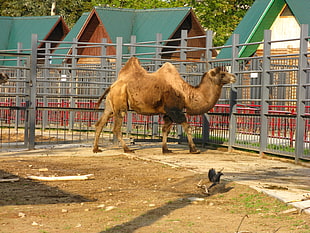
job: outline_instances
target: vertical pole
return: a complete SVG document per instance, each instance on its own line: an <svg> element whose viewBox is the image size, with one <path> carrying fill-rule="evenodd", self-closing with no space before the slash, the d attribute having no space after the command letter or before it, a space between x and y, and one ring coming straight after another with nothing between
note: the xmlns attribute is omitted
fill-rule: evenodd
<svg viewBox="0 0 310 233"><path fill-rule="evenodd" d="M106 45L107 41L107 38L102 38L101 44L102 42L101 49L101 65L100 63L101 67L99 68L104 69L107 65L107 49Z"/></svg>
<svg viewBox="0 0 310 233"><path fill-rule="evenodd" d="M261 108L260 117L261 121L260 126L260 146L259 151L260 149L260 154L262 157L267 148L268 142L268 118L267 116L269 108L269 88L270 87L266 86L270 84L271 75L272 75L270 70L271 68L271 56L270 58L271 50L271 30L265 30L264 33L264 46L263 63L261 79Z"/></svg>
<svg viewBox="0 0 310 233"><path fill-rule="evenodd" d="M180 51L180 66L179 70L181 77L186 80L186 75L185 77L186 69L186 62L185 64L186 59L186 55L187 39L187 30L182 30L181 33ZM181 125L178 124L177 127L177 133L180 142L182 141L183 133Z"/></svg>
<svg viewBox="0 0 310 233"><path fill-rule="evenodd" d="M132 122L133 118L132 115L133 115L132 111L128 111L127 114L127 128L126 126L127 130L127 135L128 137L130 133L131 135L132 129ZM136 52L136 36L134 35L131 36L131 40L130 53L131 57L134 56L135 56Z"/></svg>
<svg viewBox="0 0 310 233"><path fill-rule="evenodd" d="M229 126L229 133L228 148L231 152L236 141L236 134L237 122L236 118L237 108L237 91L236 86L238 82L239 70L239 64L238 60L239 56L239 34L233 34L232 41L232 55L231 68L231 72L236 75L237 79L235 84L231 84L230 97L230 105Z"/></svg>
<svg viewBox="0 0 310 233"><path fill-rule="evenodd" d="M37 68L37 44L38 38L37 34L32 34L32 39L31 46L32 50L30 60L30 73L28 81L26 84L26 89L28 90L29 98L27 105L28 117L28 149L34 149L35 147L35 135L36 113L36 88Z"/></svg>
<svg viewBox="0 0 310 233"><path fill-rule="evenodd" d="M187 44L187 30L182 30L181 33L180 54L180 61L181 59L180 68L180 72L183 77L184 77L184 73L186 72L186 64L185 62L187 58L186 50Z"/></svg>
<svg viewBox="0 0 310 233"><path fill-rule="evenodd" d="M155 56L154 71L158 70L160 67L161 63L160 58L161 60L162 44L162 35L161 33L157 33L156 36L156 41ZM158 136L159 130L159 117L158 115L154 115L152 118L153 123L152 128L152 136Z"/></svg>
<svg viewBox="0 0 310 233"><path fill-rule="evenodd" d="M213 40L213 31L209 30L206 33L206 56L205 54L206 60L206 71L209 71L207 70L211 69L212 65L212 56Z"/></svg>
<svg viewBox="0 0 310 233"><path fill-rule="evenodd" d="M116 40L116 63L115 80L113 81L117 80L117 78L118 74L122 67L122 54L123 38L121 37L117 37Z"/></svg>
<svg viewBox="0 0 310 233"><path fill-rule="evenodd" d="M44 91L42 92L46 95L43 96L43 105L44 107L48 106L47 95L46 97L47 92L47 88L49 77L50 70L48 69L50 66L51 44L50 42L47 42L45 48L45 58L44 60L46 69L45 67L43 75L44 76L43 89ZM48 111L46 110L42 110L42 130L44 131L47 125L48 119Z"/></svg>
<svg viewBox="0 0 310 233"><path fill-rule="evenodd" d="M15 129L17 130L18 128L21 112L17 110L16 113ZM18 81L22 80L21 79L21 68L17 69L16 77ZM17 66L20 67L22 66L22 61L21 57L17 57ZM21 94L20 93L20 83L21 82L16 82L16 86L17 94ZM18 51L16 52L21 53L22 51L22 43L18 43L17 46ZM20 106L20 96L18 95L16 97L16 106Z"/></svg>
<svg viewBox="0 0 310 233"><path fill-rule="evenodd" d="M105 70L106 69L108 68L107 53L107 48L106 44L107 42L107 38L102 38L101 52L100 67L101 71L100 72L100 83L105 84L99 87L98 88L100 95L105 89L108 81L107 78L108 76Z"/></svg>
<svg viewBox="0 0 310 233"><path fill-rule="evenodd" d="M77 50L78 42L77 38L75 38L73 39L72 52L72 56L71 82L69 83L70 87L70 108L75 108L76 106L76 100L75 96L78 96L76 84L77 82L76 67L77 69L77 54L78 54ZM75 111L70 111L69 116L69 130L73 130L74 128ZM64 86L67 86L65 83Z"/></svg>
<svg viewBox="0 0 310 233"><path fill-rule="evenodd" d="M136 36L134 35L131 36L130 54L131 56L135 56L136 54Z"/></svg>
<svg viewBox="0 0 310 233"><path fill-rule="evenodd" d="M304 142L305 126L305 122L303 118L305 111L305 104L304 99L306 99L306 89L305 85L307 81L307 59L308 41L307 36L308 38L308 25L302 24L301 26L300 45L299 63L298 70L297 96L296 125L295 149L295 162L297 163L304 153Z"/></svg>
<svg viewBox="0 0 310 233"><path fill-rule="evenodd" d="M116 81L119 73L122 67L122 52L123 42L123 38L121 37L117 37L116 40L116 62L115 73L115 77L114 81ZM118 141L116 136L117 135L113 134L113 142L114 144Z"/></svg>
<svg viewBox="0 0 310 233"><path fill-rule="evenodd" d="M206 55L205 53L206 61L206 71L208 71L212 66L212 57L213 39L213 31L209 30L206 33ZM203 114L203 123L202 130L203 144L205 144L209 142L210 132L210 118L207 112L206 114Z"/></svg>
<svg viewBox="0 0 310 233"><path fill-rule="evenodd" d="M154 71L155 71L160 68L161 63L160 58L161 60L162 44L162 35L161 33L157 33L156 36L156 41L155 58L155 64Z"/></svg>

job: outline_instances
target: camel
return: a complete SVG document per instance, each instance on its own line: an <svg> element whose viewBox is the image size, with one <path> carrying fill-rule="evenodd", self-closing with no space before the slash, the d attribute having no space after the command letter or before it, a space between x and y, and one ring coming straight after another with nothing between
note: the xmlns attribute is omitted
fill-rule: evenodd
<svg viewBox="0 0 310 233"><path fill-rule="evenodd" d="M201 153L197 150L193 140L190 126L188 123L184 111L185 108L187 114L192 115L199 115L208 112L216 103L220 97L223 84L234 83L236 78L233 74L223 71L218 67L210 70L204 74L198 86L192 86L182 79L175 66L168 62L164 64L156 72L148 73L140 64L139 60L135 57L131 57L120 71L117 79L103 94L98 101L97 107L106 95L105 109L101 117L95 125L96 128L93 149L93 153L102 152L98 147L99 138L103 128L109 119L113 116L114 118L113 133L115 138L120 142L125 153L135 152L126 145L123 139L121 131L122 121L128 110L132 110L143 115L163 115L164 124L162 128L162 153L172 153L167 146L167 138L173 123L181 124L187 136L190 153Z"/></svg>
<svg viewBox="0 0 310 233"><path fill-rule="evenodd" d="M0 84L6 83L8 81L9 77L6 73L0 72Z"/></svg>

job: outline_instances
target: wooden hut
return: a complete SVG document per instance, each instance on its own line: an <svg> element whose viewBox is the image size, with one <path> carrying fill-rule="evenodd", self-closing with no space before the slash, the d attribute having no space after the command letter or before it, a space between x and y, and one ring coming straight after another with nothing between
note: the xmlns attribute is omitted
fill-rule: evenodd
<svg viewBox="0 0 310 233"><path fill-rule="evenodd" d="M299 38L300 34L300 24L310 24L310 0L256 0L253 4L237 27L234 31L234 34L240 34L240 44L247 43L263 41L264 30L272 30L272 41ZM299 41L287 41L289 42L273 43L271 54L288 54L300 49L299 48ZM255 55L261 56L263 52L263 49L261 45L250 45L248 46L244 46L240 49L239 56L242 57L249 57ZM218 58L226 58L231 57L231 48L225 48L219 53ZM232 41L232 36L226 43L226 45L231 45Z"/></svg>
<svg viewBox="0 0 310 233"><path fill-rule="evenodd" d="M69 29L64 20L62 16L47 16L25 17L12 17L0 16L0 26L2 30L0 34L0 50L6 50L12 51L17 50L18 43L21 43L23 49L31 49L31 34L37 34L39 40L44 40L59 41L63 40L68 33ZM0 64L10 65L14 65L15 63L11 61L0 62ZM38 48L44 48L45 44L39 44ZM54 43L50 46L56 47L58 43Z"/></svg>
<svg viewBox="0 0 310 233"><path fill-rule="evenodd" d="M192 9L188 7L174 8L140 9L109 8L103 7L96 7L89 13L84 13L64 40L69 41L76 37L79 42L91 42L98 43L102 42L102 38L106 38L107 42L115 43L117 37L122 37L124 43L129 43L132 35L136 35L136 42L155 41L157 33L161 33L164 40L180 38L181 34L181 30L187 30L189 37L205 35L205 31L197 19ZM101 55L101 48L85 48L77 50L79 55ZM188 46L200 47L204 48L206 43L205 39L194 39L188 41ZM187 54L187 58L200 59L204 52L191 52ZM155 48L137 47L136 52L139 53L155 51ZM79 59L79 63L95 63L100 61L97 59ZM166 58L178 58L180 54L171 52L163 56ZM108 46L107 55L114 55L116 52L115 47ZM165 43L167 45L180 46L180 41ZM122 51L127 54L130 51Z"/></svg>

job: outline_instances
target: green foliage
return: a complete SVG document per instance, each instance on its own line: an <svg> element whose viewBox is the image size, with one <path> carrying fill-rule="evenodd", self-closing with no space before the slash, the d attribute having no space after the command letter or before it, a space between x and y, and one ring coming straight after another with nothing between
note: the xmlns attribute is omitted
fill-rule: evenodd
<svg viewBox="0 0 310 233"><path fill-rule="evenodd" d="M180 0L147 0L143 1L129 0L48 0L44 1L38 0L0 0L0 16L42 16L51 14L51 10L52 2L56 1L56 15L62 15L69 27L72 27L82 13L91 11L94 6L100 6L126 8L142 9L157 8L183 7L185 6L192 7L200 22L205 29L209 29L215 31L214 45L219 46L224 44L244 15L249 7L253 4L254 0Z"/></svg>

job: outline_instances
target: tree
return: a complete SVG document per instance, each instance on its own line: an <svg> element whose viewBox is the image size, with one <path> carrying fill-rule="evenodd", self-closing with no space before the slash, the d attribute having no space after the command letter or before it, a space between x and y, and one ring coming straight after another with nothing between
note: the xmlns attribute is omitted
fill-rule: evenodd
<svg viewBox="0 0 310 233"><path fill-rule="evenodd" d="M253 4L254 0L147 0L143 1L131 0L47 0L43 1L39 0L0 0L0 15L5 16L43 16L51 14L52 1L56 1L56 14L63 16L69 27L72 27L82 13L91 11L94 6L98 6L114 7L139 9L158 8L181 7L185 6L192 7L200 22L205 29L213 30L215 34L214 41L214 45L217 46L223 45L243 17L249 7Z"/></svg>
<svg viewBox="0 0 310 233"><path fill-rule="evenodd" d="M193 1L192 5L196 14L199 19L201 24L207 29L211 30L215 32L214 43L215 46L223 45L232 33L242 19L246 12L250 7L253 4L254 0L203 0L199 1Z"/></svg>
<svg viewBox="0 0 310 233"><path fill-rule="evenodd" d="M25 16L42 16L51 15L51 6L54 1L56 2L56 15L62 15L69 27L72 27L84 11L83 6L85 1L81 0L47 0L43 1L39 0L9 0L11 1L0 0L0 16L10 16L14 17Z"/></svg>

